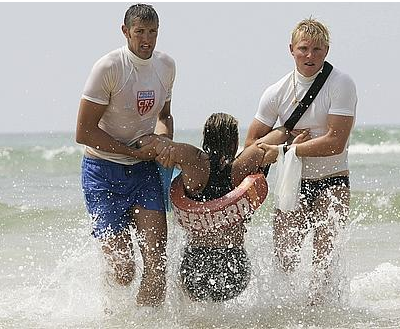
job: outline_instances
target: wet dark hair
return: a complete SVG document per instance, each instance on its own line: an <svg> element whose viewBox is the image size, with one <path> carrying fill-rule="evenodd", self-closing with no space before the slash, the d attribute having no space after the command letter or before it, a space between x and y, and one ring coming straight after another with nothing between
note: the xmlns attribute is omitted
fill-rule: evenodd
<svg viewBox="0 0 400 329"><path fill-rule="evenodd" d="M133 5L126 11L124 19L124 25L128 27L129 28L131 27L135 18L139 18L142 21L151 22L155 22L159 25L159 20L158 15L154 8L150 5L139 3L134 5Z"/></svg>
<svg viewBox="0 0 400 329"><path fill-rule="evenodd" d="M203 135L203 143L202 148L207 154L216 155L220 159L224 158L225 161L232 162L235 158L238 146L239 133L238 132L238 120L229 114L223 113L213 113L207 120L204 126Z"/></svg>

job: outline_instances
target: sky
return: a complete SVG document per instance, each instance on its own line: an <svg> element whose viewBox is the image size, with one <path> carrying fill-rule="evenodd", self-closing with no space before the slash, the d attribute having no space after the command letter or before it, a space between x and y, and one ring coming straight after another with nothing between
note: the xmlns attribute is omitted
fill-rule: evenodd
<svg viewBox="0 0 400 329"><path fill-rule="evenodd" d="M400 51L400 3L348 2L251 2L199 2L195 3L175 2L148 2L154 6L160 16L160 28L156 49L167 53L175 59L177 70L172 101L172 111L176 129L201 128L205 120L212 112L221 111L228 112L238 118L242 129L248 127L254 117L263 90L294 68L294 61L289 51L290 33L300 20L313 16L327 25L331 33L331 45L327 60L340 70L350 75L356 83L358 96L356 126L390 124L400 125L400 69L398 63ZM0 2L1 79L0 133L74 131L79 102L84 84L95 61L107 53L127 43L120 29L125 12L131 3L60 2L22 3Z"/></svg>

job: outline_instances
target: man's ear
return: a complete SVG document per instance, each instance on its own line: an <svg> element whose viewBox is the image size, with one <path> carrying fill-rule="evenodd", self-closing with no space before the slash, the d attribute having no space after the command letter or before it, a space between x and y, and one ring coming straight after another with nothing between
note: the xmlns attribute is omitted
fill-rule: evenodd
<svg viewBox="0 0 400 329"><path fill-rule="evenodd" d="M330 48L328 44L326 52L326 57L328 53Z"/></svg>
<svg viewBox="0 0 400 329"><path fill-rule="evenodd" d="M122 25L121 28L122 31L126 38L127 38L131 37L129 35L129 30L127 26L126 25Z"/></svg>
<svg viewBox="0 0 400 329"><path fill-rule="evenodd" d="M293 55L294 55L293 52L293 48L292 44L289 44L290 53Z"/></svg>

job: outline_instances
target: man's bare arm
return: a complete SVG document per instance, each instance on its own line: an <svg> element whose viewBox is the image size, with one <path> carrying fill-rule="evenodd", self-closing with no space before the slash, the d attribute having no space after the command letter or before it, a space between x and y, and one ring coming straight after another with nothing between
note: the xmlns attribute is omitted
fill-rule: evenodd
<svg viewBox="0 0 400 329"><path fill-rule="evenodd" d="M148 147L144 149L136 149L128 146L116 140L97 126L106 109L107 105L101 105L81 98L77 121L76 134L76 142L82 144L107 152L126 155L137 159L146 160L154 158L155 154L153 150L155 145L148 145Z"/></svg>
<svg viewBox="0 0 400 329"><path fill-rule="evenodd" d="M158 135L164 136L170 138L168 139L173 139L174 130L173 123L173 117L171 113L170 106L171 108L171 101L167 101L164 105L163 109L160 111L156 125L155 133Z"/></svg>
<svg viewBox="0 0 400 329"><path fill-rule="evenodd" d="M269 133L272 129L272 127L267 126L256 119L254 119L249 128L247 134L245 142L245 148L253 144L259 139L263 137Z"/></svg>
<svg viewBox="0 0 400 329"><path fill-rule="evenodd" d="M306 157L322 157L335 155L343 152L348 140L353 125L354 117L348 116L332 115L328 115L328 130L326 134L297 145L296 152L297 156Z"/></svg>

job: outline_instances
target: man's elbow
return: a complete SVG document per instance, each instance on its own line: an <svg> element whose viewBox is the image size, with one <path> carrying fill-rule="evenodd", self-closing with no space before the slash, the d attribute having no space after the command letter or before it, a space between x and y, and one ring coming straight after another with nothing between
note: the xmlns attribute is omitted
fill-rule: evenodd
<svg viewBox="0 0 400 329"><path fill-rule="evenodd" d="M330 147L330 154L328 155L337 155L343 153L345 149L346 145L336 144L335 144Z"/></svg>
<svg viewBox="0 0 400 329"><path fill-rule="evenodd" d="M168 122L173 122L173 117L171 113L167 114L160 113L158 119L160 121L165 122L163 123Z"/></svg>
<svg viewBox="0 0 400 329"><path fill-rule="evenodd" d="M87 145L89 133L88 131L81 128L79 128L76 130L75 139L76 143L80 144Z"/></svg>
<svg viewBox="0 0 400 329"><path fill-rule="evenodd" d="M256 138L247 137L245 141L244 146L246 148L254 144L257 140Z"/></svg>
<svg viewBox="0 0 400 329"><path fill-rule="evenodd" d="M84 138L81 137L83 136L81 136L77 134L76 133L75 139L76 143L84 145L85 143L85 142Z"/></svg>

